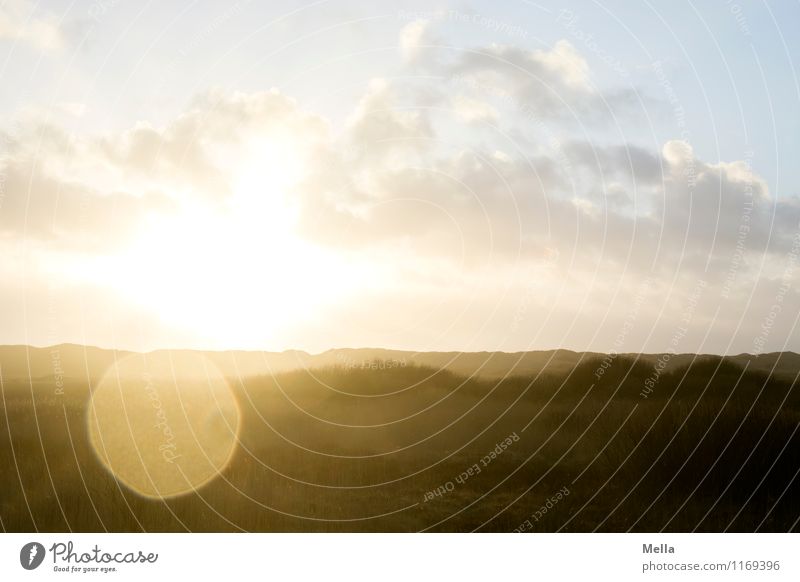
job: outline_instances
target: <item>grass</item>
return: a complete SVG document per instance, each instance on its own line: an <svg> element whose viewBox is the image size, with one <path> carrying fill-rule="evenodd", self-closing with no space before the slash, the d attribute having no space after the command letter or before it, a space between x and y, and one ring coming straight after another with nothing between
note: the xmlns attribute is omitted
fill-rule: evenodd
<svg viewBox="0 0 800 582"><path fill-rule="evenodd" d="M618 356L599 379L595 375L599 361L583 363L566 373L485 381L418 366L371 369L329 368L230 381L241 408L242 422L236 453L220 477L192 494L163 501L143 498L117 483L98 461L88 441L85 417L91 382L68 381L61 396L48 381L3 386L0 417L0 517L5 531L512 531L529 519L532 531L797 531L800 514L800 434L800 397L790 381L744 370L724 359L710 357L660 376L647 399L640 394L653 366ZM481 462L499 442L515 432L520 438L484 466ZM571 492L535 521L531 516L564 486ZM455 478L477 463L482 470L460 481ZM445 491L426 502L426 493L442 487Z"/></svg>

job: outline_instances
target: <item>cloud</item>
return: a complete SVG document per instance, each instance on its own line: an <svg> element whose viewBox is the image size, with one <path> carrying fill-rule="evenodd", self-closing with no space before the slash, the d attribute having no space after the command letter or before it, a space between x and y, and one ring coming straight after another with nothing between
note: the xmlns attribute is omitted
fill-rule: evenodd
<svg viewBox="0 0 800 582"><path fill-rule="evenodd" d="M383 167L338 157L338 179L332 173L303 184L300 228L304 235L328 245L354 249L363 246L396 248L399 244L414 254L448 256L452 261L473 264L489 261L541 261L553 247L577 269L591 269L600 264L642 274L657 273L659 277L679 269L683 274L718 278L729 269L736 247L744 244L751 254L779 259L789 246L800 221L800 202L794 197L772 198L763 179L754 174L744 160L712 164L698 160L685 142L668 141L659 152L634 145L601 145L573 140L562 145L569 164L565 166L557 157L545 155L526 157L499 151L457 149L449 154L433 149L411 167Z"/></svg>
<svg viewBox="0 0 800 582"><path fill-rule="evenodd" d="M573 109L590 110L602 97L592 84L589 76L587 63L575 48L566 40L560 40L549 50L536 49L532 51L512 46L494 45L460 52L446 67L450 75L469 80L476 87L491 87L493 92L504 91L522 107L544 116L569 115Z"/></svg>
<svg viewBox="0 0 800 582"><path fill-rule="evenodd" d="M709 297L718 292L735 265L736 277L730 296L745 296L757 286L777 281L800 223L800 198L772 193L746 160L703 162L686 142L630 143L608 132L601 143L568 127L569 111L591 114L611 95L594 87L585 59L568 43L562 40L549 49L530 50L498 46L467 51L434 62L450 75L465 75L475 82L442 89L440 80L413 91L401 80L373 79L341 120L330 120L274 89L247 93L212 90L197 96L184 111L159 127L144 120L124 130L104 135L75 134L53 124L35 123L14 135L1 161L0 257L11 257L14 243L24 238L51 274L65 254L128 260L130 248L149 244L148 260L162 254L160 277L168 282L185 254L199 287L220 278L238 280L239 314L276 281L301 281L312 296L319 281L292 275L327 266L331 285L355 281L345 299L294 329L295 336L327 337L315 321L348 322L347 312L356 310L371 342L385 344L380 331L407 323L410 313L419 326L396 341L419 346L463 312L473 315L459 320L451 347L467 349L479 322L497 307L497 318L482 335L502 345L520 303L530 303L529 316L550 339L545 344L590 347L607 311L612 321L621 321L643 279L652 278L653 302L666 298L650 315L677 321L687 293L700 279L709 281ZM263 234L275 231L300 239L299 246L324 249L324 259L310 264ZM109 282L91 260L65 262L72 277L91 272L92 294ZM430 31L422 25L403 32L416 59L415 42ZM171 301L188 312L203 305L204 296L189 304L178 292ZM520 325L508 346L519 348L531 339ZM520 122L519 111L523 104L543 123ZM340 325L335 342L352 343L348 325ZM669 339L670 326L661 322L654 334ZM555 323L546 323L540 314L553 309ZM567 342L570 320L581 329ZM145 285L156 300L167 292ZM697 322L710 315L707 308L698 308Z"/></svg>
<svg viewBox="0 0 800 582"><path fill-rule="evenodd" d="M197 205L209 205L225 217L241 182L242 162L252 156L267 197L271 171L284 174L291 160L304 160L288 194L296 208L297 229L305 238L335 248L405 248L408 252L475 264L491 260L539 260L553 247L584 265L603 260L642 272L655 266L666 271L683 261L687 269L723 269L746 230L746 246L756 252L781 253L787 249L800 218L800 202L793 197L772 198L765 183L743 161L707 163L697 159L687 143L672 140L658 152L632 144L600 145L584 140L565 141L558 151L527 152L484 147L463 147L436 128L441 119L406 96L402 102L393 83L373 79L338 135L324 117L302 109L290 98L275 90L247 94L211 91L198 96L183 113L160 128L143 122L113 135L77 137L54 126L35 126L14 139L0 168L4 176L4 206L0 221L0 236L25 236L65 248L116 248L129 242L150 219ZM569 84L588 90L581 83L582 66L568 49L539 52L535 59L544 70L574 69ZM452 98L453 113L463 121L495 120L501 113L489 105L458 94ZM269 147L270 139L286 152Z"/></svg>
<svg viewBox="0 0 800 582"><path fill-rule="evenodd" d="M590 179L596 183L598 178L606 181L620 178L627 179L631 188L660 183L663 177L664 161L658 151L651 151L643 147L632 144L614 145L600 145L585 141L570 141L562 145L562 150L576 168L589 168L591 172Z"/></svg>
<svg viewBox="0 0 800 582"><path fill-rule="evenodd" d="M622 118L637 118L648 113L640 109L651 100L633 87L601 87L594 82L588 62L580 51L567 39L558 40L549 48L530 49L508 44L494 44L483 46L459 48L449 45L435 36L433 19L417 19L405 25L400 32L400 44L406 65L412 69L451 80L456 80L473 90L466 96L483 102L492 97L505 101L527 117L534 116L542 120L573 120L581 124L616 123Z"/></svg>
<svg viewBox="0 0 800 582"><path fill-rule="evenodd" d="M32 122L12 136L6 136L7 150L0 162L0 173L3 177L3 206L0 215L0 234L10 237L25 236L65 247L92 245L96 248L118 245L132 237L148 215L173 212L180 204L224 204L232 195L237 182L235 173L244 158L271 138L286 145L293 136L302 136L303 147L312 147L316 140L326 139L327 126L321 118L301 111L292 100L274 90L246 94L212 91L198 96L187 111L161 128L142 122L126 130L105 136L77 136L53 124ZM259 171L270 172L269 164L280 163L264 154Z"/></svg>
<svg viewBox="0 0 800 582"><path fill-rule="evenodd" d="M452 101L452 108L457 118L466 123L496 122L498 118L498 112L493 106L486 102L460 95L456 95Z"/></svg>
<svg viewBox="0 0 800 582"><path fill-rule="evenodd" d="M741 238L745 238L748 247L755 251L780 253L787 251L792 235L800 223L800 216L797 197L784 197L779 201L772 196L765 181L753 172L748 160L728 162L708 163L698 159L689 145L681 141L670 141L663 146L663 156L666 163L664 204L660 206L659 215L665 231L677 239L686 238L693 252L700 252L710 256L719 253L729 253ZM780 222L774 220L778 208L782 209Z"/></svg>
<svg viewBox="0 0 800 582"><path fill-rule="evenodd" d="M424 53L425 47L436 43L436 39L431 32L431 22L426 19L417 19L407 24L401 29L399 37L399 44L401 52L405 61L410 63L418 60Z"/></svg>
<svg viewBox="0 0 800 582"><path fill-rule="evenodd" d="M403 107L398 105L396 95L391 84L383 79L372 79L366 93L359 102L349 120L347 137L352 147L373 160L394 151L415 150L424 146L423 140L432 137L433 131L424 109L413 106Z"/></svg>
<svg viewBox="0 0 800 582"><path fill-rule="evenodd" d="M151 191L136 195L122 191L100 192L78 182L63 181L46 175L34 162L20 161L6 164L3 168L5 179L5 193L0 220L0 237L9 240L24 238L46 244L59 252L75 250L93 254L114 252L132 239L144 225L149 214L169 212L172 208L167 196L157 191Z"/></svg>
<svg viewBox="0 0 800 582"><path fill-rule="evenodd" d="M0 40L9 40L26 43L39 50L52 51L62 49L65 43L65 38L57 18L51 13L38 13L37 9L26 0L8 0L0 6Z"/></svg>

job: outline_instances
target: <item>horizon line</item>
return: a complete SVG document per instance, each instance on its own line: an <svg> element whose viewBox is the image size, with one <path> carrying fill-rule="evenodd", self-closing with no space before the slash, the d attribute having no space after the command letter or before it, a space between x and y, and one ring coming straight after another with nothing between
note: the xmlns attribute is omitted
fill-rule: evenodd
<svg viewBox="0 0 800 582"><path fill-rule="evenodd" d="M72 346L85 349L89 348L98 350L147 354L158 352L180 352L232 353L236 352L270 354L277 354L300 353L313 357L336 351L349 350L356 351L377 350L418 354L504 354L511 355L533 353L542 353L563 351L578 354L656 355L671 354L676 356L685 355L722 357L751 356L757 357L773 354L789 354L800 355L800 353L793 350L778 350L755 353L749 352L728 353L656 351L652 352L634 351L626 351L622 352L615 350L608 351L580 350L568 348L552 348L508 351L502 350L478 350L474 351L456 350L434 350L424 351L409 349L377 347L336 347L317 352L310 352L302 349L290 348L280 351L261 349L242 349L238 348L216 349L193 348L189 347L181 348L156 348L148 350L139 350L111 347L106 347L90 344L83 344L72 342L61 343L38 346L33 344L0 344L0 348L20 348L44 350L68 346Z"/></svg>

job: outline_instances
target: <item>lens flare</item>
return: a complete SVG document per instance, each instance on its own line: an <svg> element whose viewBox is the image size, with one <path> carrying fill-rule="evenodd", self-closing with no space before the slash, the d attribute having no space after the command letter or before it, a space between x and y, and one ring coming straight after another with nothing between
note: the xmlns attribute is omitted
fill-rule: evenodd
<svg viewBox="0 0 800 582"><path fill-rule="evenodd" d="M238 438L240 414L236 399L222 374L209 360L197 354L183 352L171 354L157 357L139 354L128 356L115 363L106 373L93 392L87 412L90 441L101 462L122 483L139 494L154 498L165 498L189 493L210 482L222 472L232 457Z"/></svg>

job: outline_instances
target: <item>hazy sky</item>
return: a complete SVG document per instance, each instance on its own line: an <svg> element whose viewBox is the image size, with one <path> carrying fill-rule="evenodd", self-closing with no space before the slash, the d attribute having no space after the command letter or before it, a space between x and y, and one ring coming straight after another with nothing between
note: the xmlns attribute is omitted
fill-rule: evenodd
<svg viewBox="0 0 800 582"><path fill-rule="evenodd" d="M793 2L627 2L200 2L60 1L0 0L0 343L52 344L66 341L132 349L172 347L322 350L341 346L447 350L571 349L737 353L800 348L800 334L794 332L800 312L800 86L794 64L800 52L800 4Z"/></svg>

